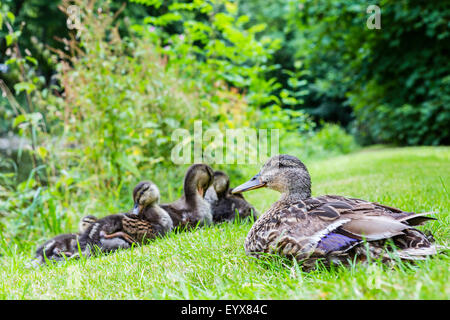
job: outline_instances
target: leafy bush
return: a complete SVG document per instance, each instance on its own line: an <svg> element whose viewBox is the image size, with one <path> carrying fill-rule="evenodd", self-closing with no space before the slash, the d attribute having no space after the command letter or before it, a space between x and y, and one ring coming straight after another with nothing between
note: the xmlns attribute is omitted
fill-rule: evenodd
<svg viewBox="0 0 450 320"><path fill-rule="evenodd" d="M354 137L345 132L343 128L338 125L334 124L325 124L309 141L311 145L315 145L319 146L326 152L337 154L346 154L351 152L357 149L357 144Z"/></svg>
<svg viewBox="0 0 450 320"><path fill-rule="evenodd" d="M280 145L280 152L295 155L303 160L325 158L342 154L346 154L358 150L358 145L353 136L349 134L339 125L326 123L319 129L315 131L291 132L286 133L281 140Z"/></svg>
<svg viewBox="0 0 450 320"><path fill-rule="evenodd" d="M366 143L387 142L410 145L417 144L448 144L450 140L449 122L450 118L450 109L449 79L450 61L447 56L450 47L448 23L450 16L450 8L443 2L435 2L411 0L398 1L386 0L380 1L378 5L381 9L381 30L367 28L366 23L370 15L366 10L368 6L367 2L360 0L351 2L326 0L316 1L302 1L297 15L291 20L297 25L299 32L297 36L298 57L304 60L314 79L308 87L314 95L321 96L324 101L339 102L345 107L349 105L353 108L356 118L355 129L360 139Z"/></svg>
<svg viewBox="0 0 450 320"><path fill-rule="evenodd" d="M84 22L79 41L66 40L67 52L56 50L60 58L57 77L61 86L51 91L34 87L26 93L30 112L22 108L13 115L14 129L19 135L35 139L32 153L37 159L28 179L10 188L0 200L1 211L5 215L8 232L3 236L10 241L22 241L48 234L60 233L64 230L73 230L82 214L104 215L109 212L118 212L122 201L130 207L130 190L139 179L157 179L161 188L170 187L170 181L182 178L184 171L182 167L169 171L160 168L175 167L170 163L171 133L176 128L192 128L194 119L201 118L207 123L219 113L204 102L209 95L199 82L186 81L177 75L177 67L167 68L167 58L159 54L150 40L133 38L121 39L113 22L114 16L105 8L101 15L92 1L87 6L80 0ZM10 93L10 105L20 105ZM173 183L172 189L179 190L179 185ZM44 179L38 173L45 172Z"/></svg>
<svg viewBox="0 0 450 320"><path fill-rule="evenodd" d="M249 23L249 15L239 13L238 3L224 0L206 1L195 1L188 3L175 1L131 0L155 8L166 5L167 9L165 13L156 12L143 20L144 25L134 25L135 30L145 34L150 30L155 40L160 42L169 58L169 64L178 64L183 73L192 78L203 80L211 86L215 86L217 81L222 81L244 93L249 105L258 107L273 104L280 104L282 99L296 101L296 97L291 95L289 91L284 91L284 96L273 95L281 86L276 79L267 76L272 70L277 69L278 65L271 63L273 54L280 46L280 41L261 35L266 26L264 23L254 24Z"/></svg>

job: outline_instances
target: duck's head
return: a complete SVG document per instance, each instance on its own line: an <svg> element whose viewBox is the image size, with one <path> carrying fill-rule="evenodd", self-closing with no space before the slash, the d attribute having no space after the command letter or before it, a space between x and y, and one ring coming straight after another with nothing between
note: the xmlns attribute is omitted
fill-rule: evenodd
<svg viewBox="0 0 450 320"><path fill-rule="evenodd" d="M311 181L309 173L305 165L296 157L288 155L278 155L269 159L262 167L259 173L255 175L252 179L237 187L232 190L234 194L265 187L275 190L281 193L291 194L295 194L299 197L304 198L309 198L311 195Z"/></svg>
<svg viewBox="0 0 450 320"><path fill-rule="evenodd" d="M145 208L151 205L159 203L160 195L159 189L153 182L149 181L142 181L137 184L133 191L133 197L134 205L133 209L131 213L137 215Z"/></svg>
<svg viewBox="0 0 450 320"><path fill-rule="evenodd" d="M221 171L214 171L214 178L213 185L214 189L219 196L224 194L225 193L226 193L229 188L229 178L227 174L225 172Z"/></svg>
<svg viewBox="0 0 450 320"><path fill-rule="evenodd" d="M196 194L203 198L206 191L211 185L214 180L214 172L212 168L205 164L194 164L188 168L185 176L184 183L184 191L186 198L191 197Z"/></svg>
<svg viewBox="0 0 450 320"><path fill-rule="evenodd" d="M95 216L89 215L82 218L79 223L79 231L80 233L84 233L88 228L98 220Z"/></svg>

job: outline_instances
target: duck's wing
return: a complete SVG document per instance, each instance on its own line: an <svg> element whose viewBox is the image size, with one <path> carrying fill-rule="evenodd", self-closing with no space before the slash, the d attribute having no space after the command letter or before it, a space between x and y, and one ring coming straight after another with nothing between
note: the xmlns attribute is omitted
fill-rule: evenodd
<svg viewBox="0 0 450 320"><path fill-rule="evenodd" d="M310 257L315 251L322 239L327 238L322 251L340 250L344 250L355 242L360 241L346 236L342 237L326 237L352 219L342 217L333 211L329 214L327 208L320 209L323 204L320 200L310 199L307 201L298 201L294 203L285 204L277 202L255 222L247 236L244 244L245 250L248 254L259 256L260 253L275 253L287 256L294 256L300 260ZM312 214L308 213L312 209L317 210Z"/></svg>
<svg viewBox="0 0 450 320"><path fill-rule="evenodd" d="M363 240L371 241L391 238L402 234L411 227L407 222L413 218L414 214L402 215L397 211L397 215L393 215L384 207L363 200L334 196L322 196L284 205L276 204L257 221L246 240L246 252L273 252L274 248L286 255L294 255L298 258L305 258L314 254L323 255L332 252L345 252Z"/></svg>
<svg viewBox="0 0 450 320"><path fill-rule="evenodd" d="M150 222L146 220L142 219L132 219L127 217L123 219L123 228L125 232L131 236L140 243L143 243L145 239L149 240L155 238L158 234L154 225Z"/></svg>
<svg viewBox="0 0 450 320"><path fill-rule="evenodd" d="M340 231L344 234L353 238L360 240L364 238L369 241L390 238L399 235L404 234L404 231L414 225L422 224L429 220L436 220L433 218L424 216L431 213L417 213L403 211L399 209L364 200L339 196L321 196L323 197L311 198L311 203L316 204L316 206L307 212L311 215L317 215L321 219L333 221L339 219L351 219L340 227Z"/></svg>
<svg viewBox="0 0 450 320"><path fill-rule="evenodd" d="M331 203L336 202L338 206L340 204L345 204L349 206L354 211L369 213L377 212L377 213L391 217L399 221L404 222L411 226L422 225L427 222L431 220L436 220L436 218L426 216L428 215L436 213L432 211L430 212L418 213L405 211L395 207L389 206L375 202L371 202L366 200L355 198L351 198L335 195L326 195L314 198L313 202L327 203Z"/></svg>
<svg viewBox="0 0 450 320"><path fill-rule="evenodd" d="M327 217L328 213L323 210L316 211L317 214L309 214L309 210L318 209L325 203L318 199L309 199L304 201L297 201L293 203L284 203L279 201L273 204L269 210L256 220L245 240L244 247L247 254L259 256L259 253L278 253L287 256L294 256L298 259L308 258L314 251L321 239L334 231L344 224L350 221L339 216L333 211L332 213L336 218Z"/></svg>
<svg viewBox="0 0 450 320"><path fill-rule="evenodd" d="M160 204L159 206L168 213L173 223L173 227L182 226L186 224L187 222L187 213L189 209L187 208L186 203L183 199L184 198L182 198L170 203L164 204Z"/></svg>

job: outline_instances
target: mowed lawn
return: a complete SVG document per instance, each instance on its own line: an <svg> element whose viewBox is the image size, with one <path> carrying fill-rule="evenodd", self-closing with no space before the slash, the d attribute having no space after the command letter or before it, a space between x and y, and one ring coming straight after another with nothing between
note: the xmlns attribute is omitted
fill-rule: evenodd
<svg viewBox="0 0 450 320"><path fill-rule="evenodd" d="M310 273L303 273L297 265L283 259L263 261L246 256L243 247L244 240L251 224L229 223L210 227L183 234L171 234L148 245L100 257L69 262L65 264L34 269L25 266L31 257L29 252L0 258L0 298L7 299L450 299L450 263L448 252L415 264L399 263L392 268L376 263L365 265L355 265L349 268L338 267L328 270L321 268ZM449 233L450 147L419 147L418 148L364 149L357 153L319 161L305 161L312 176L313 195L336 194L362 198L415 212L436 211L438 220L419 228L432 231L438 243L448 246ZM279 194L270 190L255 190L246 193L246 198L262 213L278 198ZM250 179L256 172L247 168L243 168ZM232 181L233 187L245 181ZM301 154L295 154L301 159Z"/></svg>

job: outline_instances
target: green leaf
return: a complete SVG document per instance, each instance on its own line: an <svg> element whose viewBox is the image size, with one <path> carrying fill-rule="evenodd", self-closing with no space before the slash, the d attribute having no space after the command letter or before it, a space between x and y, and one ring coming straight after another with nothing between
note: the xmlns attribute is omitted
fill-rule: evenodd
<svg viewBox="0 0 450 320"><path fill-rule="evenodd" d="M11 58L6 61L6 65L14 64L17 60L17 58L13 57L15 58Z"/></svg>
<svg viewBox="0 0 450 320"><path fill-rule="evenodd" d="M27 121L27 119L25 115L21 114L19 115L14 119L13 126L14 128L18 126L20 124L26 121Z"/></svg>
<svg viewBox="0 0 450 320"><path fill-rule="evenodd" d="M33 84L28 82L21 82L14 85L14 88L17 94L18 94L23 91L25 91L28 93L29 93L35 90L36 88L37 87Z"/></svg>
<svg viewBox="0 0 450 320"><path fill-rule="evenodd" d="M14 40L13 35L9 34L5 36L6 41L6 45L9 46L12 44L13 40Z"/></svg>
<svg viewBox="0 0 450 320"><path fill-rule="evenodd" d="M238 9L237 4L230 2L226 1L228 2L225 2L225 6L227 11L232 14L235 15L237 13Z"/></svg>
<svg viewBox="0 0 450 320"><path fill-rule="evenodd" d="M8 11L6 14L8 19L12 22L10 23L14 23L15 19L15 15L11 12Z"/></svg>
<svg viewBox="0 0 450 320"><path fill-rule="evenodd" d="M45 148L41 146L39 146L37 150L38 155L43 159L45 159L46 158L48 154L48 150Z"/></svg>
<svg viewBox="0 0 450 320"><path fill-rule="evenodd" d="M35 65L39 64L38 63L38 61L34 58L30 56L26 56L25 59L29 61Z"/></svg>

